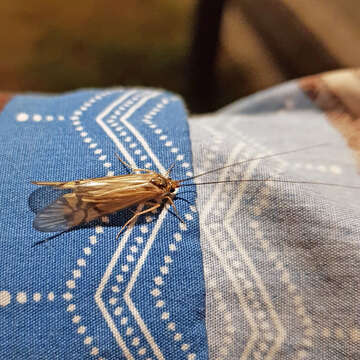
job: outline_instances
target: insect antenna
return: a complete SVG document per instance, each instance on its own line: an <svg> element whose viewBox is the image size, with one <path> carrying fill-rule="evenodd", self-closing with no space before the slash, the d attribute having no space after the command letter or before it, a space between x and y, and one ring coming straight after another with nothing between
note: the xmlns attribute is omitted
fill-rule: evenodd
<svg viewBox="0 0 360 360"><path fill-rule="evenodd" d="M177 181L181 183L182 182L194 179L208 174L222 170L227 168L257 160L260 160L277 156L304 151L322 146L328 145L330 144L324 143L323 144L319 144L306 147L300 148L293 150L282 152L266 155L259 157L248 159L218 168L187 178L183 179Z"/></svg>
<svg viewBox="0 0 360 360"><path fill-rule="evenodd" d="M228 183L250 182L275 182L280 183L301 184L321 185L330 186L343 188L354 189L360 189L360 186L356 186L339 184L331 183L319 182L303 181L299 181L271 179L233 179L235 180L231 180L213 181L200 183L184 184L180 185L183 186L190 186L207 185L211 184Z"/></svg>
<svg viewBox="0 0 360 360"><path fill-rule="evenodd" d="M38 241L34 243L31 247L36 247L34 246L38 245L42 244L59 236L69 231L70 230L65 230L61 232L46 238Z"/></svg>

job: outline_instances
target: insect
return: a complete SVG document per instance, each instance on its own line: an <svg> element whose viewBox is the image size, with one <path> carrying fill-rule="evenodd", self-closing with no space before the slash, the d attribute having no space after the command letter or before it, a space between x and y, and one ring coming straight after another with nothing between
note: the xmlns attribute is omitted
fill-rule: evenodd
<svg viewBox="0 0 360 360"><path fill-rule="evenodd" d="M35 185L54 187L58 189L68 189L72 191L63 195L39 212L36 216L33 224L34 228L42 232L64 232L74 227L127 208L142 204L145 209L135 211L133 215L121 228L116 237L117 240L122 231L139 216L153 211L159 208L166 199L173 208L176 216L182 221L174 203L176 189L182 186L188 186L247 181L268 181L307 184L317 184L350 188L357 188L359 187L324 183L317 183L305 181L291 181L275 179L240 179L221 181L214 181L199 183L182 183L186 181L191 180L226 168L242 164L251 161L307 150L316 146L303 148L245 160L200 174L186 179L174 180L169 177L174 165L173 163L164 175L147 169L133 168L125 162L116 154L120 162L131 170L132 174L61 182L33 181Z"/></svg>

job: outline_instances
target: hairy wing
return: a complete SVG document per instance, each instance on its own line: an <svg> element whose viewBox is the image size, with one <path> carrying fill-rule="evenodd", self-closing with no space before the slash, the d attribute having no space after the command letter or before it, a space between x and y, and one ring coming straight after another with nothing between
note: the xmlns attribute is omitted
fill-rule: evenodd
<svg viewBox="0 0 360 360"><path fill-rule="evenodd" d="M102 201L120 199L128 196L129 193L133 194L141 192L144 195L148 195L156 193L161 194L161 190L150 182L158 174L154 173L147 173L145 174L136 174L89 179L77 180L66 182L56 182L36 181L32 182L37 185L55 187L59 189L70 189L80 195L85 197L90 201Z"/></svg>
<svg viewBox="0 0 360 360"><path fill-rule="evenodd" d="M100 178L85 180L80 180L67 183L38 183L38 185L48 185L55 186L59 188L69 188L71 185L74 192L63 195L38 213L35 218L33 225L35 229L44 232L49 232L64 231L78 225L92 221L104 215L110 214L133 205L158 197L161 193L157 187L150 183L151 177L147 177L145 173L140 176L135 175Z"/></svg>

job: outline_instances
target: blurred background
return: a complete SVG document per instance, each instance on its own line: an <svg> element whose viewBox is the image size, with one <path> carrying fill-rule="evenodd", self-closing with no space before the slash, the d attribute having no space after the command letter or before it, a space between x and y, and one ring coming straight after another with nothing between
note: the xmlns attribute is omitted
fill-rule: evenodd
<svg viewBox="0 0 360 360"><path fill-rule="evenodd" d="M196 113L212 111L237 99L286 80L339 68L360 66L360 2L356 0L191 0L172 1L166 0L133 0L129 2L110 0L43 1L39 0L0 0L0 41L1 49L0 72L0 90L16 92L25 91L60 92L86 87L137 86L161 87L179 93L184 97L190 111Z"/></svg>

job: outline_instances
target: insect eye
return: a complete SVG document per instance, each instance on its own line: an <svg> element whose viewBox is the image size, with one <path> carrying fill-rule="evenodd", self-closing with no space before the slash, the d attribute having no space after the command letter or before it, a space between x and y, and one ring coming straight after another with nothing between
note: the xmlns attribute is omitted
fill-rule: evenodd
<svg viewBox="0 0 360 360"><path fill-rule="evenodd" d="M172 193L176 190L173 188L171 188L170 191Z"/></svg>

